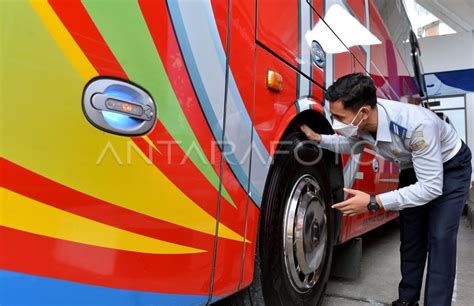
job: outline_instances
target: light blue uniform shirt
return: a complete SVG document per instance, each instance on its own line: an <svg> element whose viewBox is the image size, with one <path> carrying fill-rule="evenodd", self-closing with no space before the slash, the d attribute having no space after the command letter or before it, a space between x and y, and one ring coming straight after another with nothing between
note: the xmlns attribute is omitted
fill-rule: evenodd
<svg viewBox="0 0 474 306"><path fill-rule="evenodd" d="M443 163L455 156L462 146L462 141L452 127L443 121L431 110L415 105L382 99L378 99L377 105L378 115L378 124L376 138L375 140L370 133L359 132L357 136L349 138L338 135L322 135L320 144L322 148L341 153L350 153L355 154L362 153L365 143L371 145L382 157L399 165L400 169L414 168L418 182L414 184L397 190L384 193L379 195L382 204L386 210L400 210L405 208L423 205L433 200L442 194L443 186Z"/></svg>

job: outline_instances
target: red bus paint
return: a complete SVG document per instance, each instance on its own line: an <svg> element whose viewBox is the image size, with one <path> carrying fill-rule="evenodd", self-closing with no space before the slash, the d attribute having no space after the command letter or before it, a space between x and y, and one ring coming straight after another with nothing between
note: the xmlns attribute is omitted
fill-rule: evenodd
<svg viewBox="0 0 474 306"><path fill-rule="evenodd" d="M2 47L2 70L10 79L3 81L2 118L6 148L0 159L1 210L5 212L0 225L0 283L9 293L0 296L0 304L62 303L131 305L162 304L203 305L230 295L249 286L254 279L259 225L278 144L299 124L312 117L317 126L330 128L330 121L323 91L336 79L348 73L361 72L373 77L380 98L409 101L418 95L411 67L397 42L392 40L392 30L374 1L331 0L169 1L142 0L112 3L105 1L18 0L7 3L6 16L1 22L9 44ZM157 122L146 136L129 137L113 135L94 128L86 121L79 105L83 89L97 78L120 79L145 89L154 98L157 109ZM360 158L362 162L352 174L346 167L347 185L372 193L396 189L398 168L367 148ZM348 218L338 215L337 244L344 243L397 217L397 213L382 211ZM371 45L351 45L331 22L328 12L336 6L345 11L347 18L359 23L381 43ZM321 68L312 61L309 34L321 28L327 29L319 42L326 53L326 62ZM276 72L284 78L282 92L269 91L266 86L268 69ZM19 110L28 111L16 121L9 119ZM77 231L61 222L77 223ZM344 166L351 162L348 156L341 156ZM25 92L26 98L18 102L19 92ZM22 294L27 289L31 295Z"/></svg>

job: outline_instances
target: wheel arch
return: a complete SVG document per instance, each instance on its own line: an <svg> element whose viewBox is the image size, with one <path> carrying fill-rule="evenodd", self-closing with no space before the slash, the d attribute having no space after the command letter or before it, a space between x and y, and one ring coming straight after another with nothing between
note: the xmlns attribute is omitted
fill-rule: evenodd
<svg viewBox="0 0 474 306"><path fill-rule="evenodd" d="M334 132L329 122L323 114L322 107L316 107L316 110L312 109L305 110L298 113L287 114L281 124L286 126L280 127L278 140L281 141L290 134L300 130L298 125L305 124L318 133L327 134L333 134ZM343 168L341 155L324 149L323 157L330 181L329 183L331 190L332 199L334 203L341 202L344 198L344 194L343 189L344 185ZM342 215L339 211L335 211L334 234L334 245L339 244L341 240L342 228ZM264 203L268 186L268 178L264 191L264 198L262 203ZM273 174L274 165L272 165L267 177L269 177ZM279 146L275 146L273 150L277 150Z"/></svg>

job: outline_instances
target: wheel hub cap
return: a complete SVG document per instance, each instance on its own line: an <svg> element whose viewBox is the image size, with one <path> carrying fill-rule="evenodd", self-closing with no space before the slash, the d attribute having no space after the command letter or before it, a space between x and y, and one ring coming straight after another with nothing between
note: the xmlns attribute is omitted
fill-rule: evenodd
<svg viewBox="0 0 474 306"><path fill-rule="evenodd" d="M284 218L284 249L286 270L290 281L293 287L299 292L303 293L310 290L316 283L319 278L326 251L327 241L327 233L325 204L320 194L320 186L316 180L311 175L304 175L297 180L287 201Z"/></svg>

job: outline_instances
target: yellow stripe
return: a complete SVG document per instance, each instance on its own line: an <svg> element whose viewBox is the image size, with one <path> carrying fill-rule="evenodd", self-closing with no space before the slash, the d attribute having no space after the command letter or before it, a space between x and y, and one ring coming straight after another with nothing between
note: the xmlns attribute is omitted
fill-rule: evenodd
<svg viewBox="0 0 474 306"><path fill-rule="evenodd" d="M88 123L81 111L80 101L85 83L97 73L59 20L50 6L45 0L31 1L32 6L50 33L47 32L26 1L17 1L7 2L7 11L15 17L15 36L5 48L1 58L8 58L3 67L9 77L4 79L3 101L15 101L15 103L2 104L2 110L10 116L2 116L2 126L14 127L3 133L1 154L9 160L61 184L122 207L187 228L212 235L215 235L215 218L198 206L159 170L146 159L131 150L131 156L126 156L130 139L109 134L97 130ZM241 242L244 237L220 223L218 236ZM190 176L189 188L199 188ZM19 99L18 92L23 93ZM103 152L103 158L98 160ZM80 80L76 72L80 73Z"/></svg>
<svg viewBox="0 0 474 306"><path fill-rule="evenodd" d="M147 136L143 136L142 138L154 149L160 154L161 154L161 153L157 147L155 145L151 139Z"/></svg>
<svg viewBox="0 0 474 306"><path fill-rule="evenodd" d="M2 200L0 204L0 210L2 213L0 220L0 225L11 228L36 234L79 243L114 249L137 252L155 254L174 254L197 253L206 252L202 250L163 241L134 233L97 222L44 204L10 191L4 188L0 188L0 197Z"/></svg>
<svg viewBox="0 0 474 306"><path fill-rule="evenodd" d="M89 80L98 75L97 72L81 50L55 13L51 6L48 4L47 0L30 0L31 4L58 45L62 50L76 70L80 73L84 80Z"/></svg>

